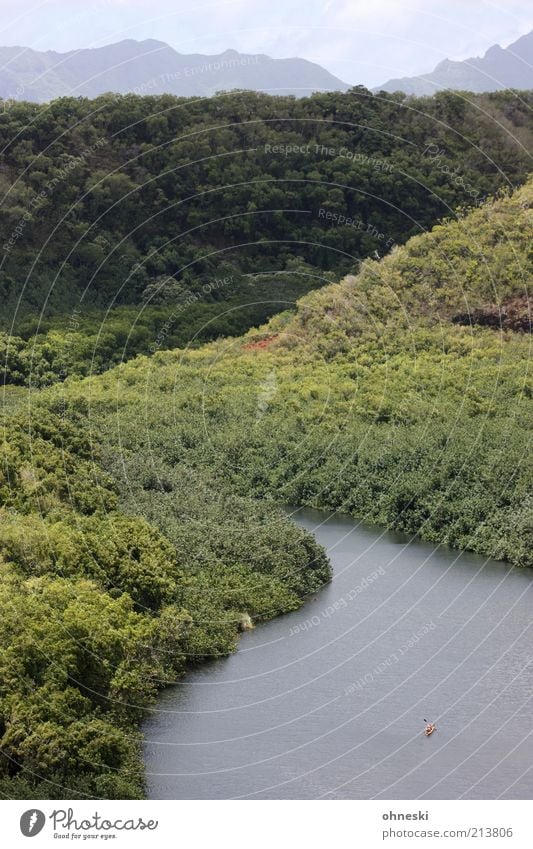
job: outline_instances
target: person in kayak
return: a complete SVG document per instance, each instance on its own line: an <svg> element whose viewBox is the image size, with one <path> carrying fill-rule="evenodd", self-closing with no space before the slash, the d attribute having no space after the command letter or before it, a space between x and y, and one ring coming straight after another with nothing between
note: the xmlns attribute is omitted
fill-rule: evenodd
<svg viewBox="0 0 533 849"><path fill-rule="evenodd" d="M428 735L432 733L436 728L435 724L431 723L427 723L425 730L425 734ZM423 721L427 722L427 719Z"/></svg>

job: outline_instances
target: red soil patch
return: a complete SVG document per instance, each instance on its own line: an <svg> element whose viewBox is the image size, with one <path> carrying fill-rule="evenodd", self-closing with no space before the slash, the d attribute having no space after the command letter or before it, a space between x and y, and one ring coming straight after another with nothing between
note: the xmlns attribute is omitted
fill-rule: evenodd
<svg viewBox="0 0 533 849"><path fill-rule="evenodd" d="M244 350L260 350L268 348L272 343L274 341L278 338L278 333L254 342L250 342L242 346Z"/></svg>

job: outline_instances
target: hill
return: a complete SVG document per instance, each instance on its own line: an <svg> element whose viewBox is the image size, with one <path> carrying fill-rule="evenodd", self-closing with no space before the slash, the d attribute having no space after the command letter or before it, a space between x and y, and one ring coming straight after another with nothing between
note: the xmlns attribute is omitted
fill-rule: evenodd
<svg viewBox="0 0 533 849"><path fill-rule="evenodd" d="M64 53L52 51L40 52L27 47L0 47L0 97L6 100L43 102L62 97L96 97L107 92L123 94L172 94L182 97L207 97L224 90L244 89L268 92L272 94L305 96L317 91L346 91L348 86L319 65L300 58L275 59L263 54L241 54L234 50L227 50L218 55L180 54L164 42L151 39L141 41L127 40L97 48L74 50Z"/></svg>
<svg viewBox="0 0 533 849"><path fill-rule="evenodd" d="M231 94L202 101L165 96L107 95L93 100L65 98L46 106L26 103L14 104L0 116L0 143L2 147L0 226L2 257L0 266L1 324L26 339L35 331L54 331L57 317L61 328L91 313L95 335L108 310L135 304L142 327L127 325L118 344L128 341L130 354L147 351L176 309L206 311L209 322L218 304L219 333L243 332L324 282L324 273L347 274L366 256L384 253L463 205L474 205L501 187L521 184L530 168L529 150L533 145L532 95L503 92L479 96L467 105L461 96L444 93L420 101L398 95L382 98L358 88L346 94L329 93L298 100L250 93ZM108 347L104 334L104 349L95 359L105 358Z"/></svg>
<svg viewBox="0 0 533 849"><path fill-rule="evenodd" d="M501 196L400 246L381 262L367 259L359 273L305 296L296 306L240 339L219 340L197 350L157 351L82 381L73 375L49 389L13 399L5 411L0 484L2 533L0 544L0 793L11 798L103 797L132 799L144 793L138 727L161 687L185 674L190 666L233 650L240 631L252 622L294 609L330 576L324 551L286 519L276 503L306 504L345 512L442 544L468 549L524 567L532 565L531 439L533 386L529 371L531 332L529 306L532 260L530 246L533 180L517 192Z"/></svg>
<svg viewBox="0 0 533 849"><path fill-rule="evenodd" d="M533 88L533 30L505 48L495 44L487 50L483 57L470 58L463 61L444 60L438 64L432 72L420 76L391 79L375 90L391 92L399 91L418 96L431 95L440 90L459 90L467 92L489 92L507 89L515 89L524 90Z"/></svg>
<svg viewBox="0 0 533 849"><path fill-rule="evenodd" d="M104 379L97 378L66 391L90 396L95 421L105 420L111 458L121 454L121 467L111 465L129 489L128 502L148 511L145 517L166 529L166 510L172 511L175 496L163 492L147 494L139 459L149 432L152 460L161 479L175 481L190 468L215 476L214 490L229 482L239 495L346 511L381 524L522 565L531 565L531 503L525 496L533 478L530 453L532 382L528 371L531 331L530 292L532 265L529 236L532 222L533 181L518 192L492 200L460 219L447 222L399 247L381 262L366 260L359 274L309 294L298 302L296 311L277 315L263 328L238 341L214 343L198 351L164 352L123 365ZM120 445L114 441L112 422L105 410L119 396ZM168 386L173 385L173 419L168 418ZM146 385L150 386L149 404L143 401Z"/></svg>

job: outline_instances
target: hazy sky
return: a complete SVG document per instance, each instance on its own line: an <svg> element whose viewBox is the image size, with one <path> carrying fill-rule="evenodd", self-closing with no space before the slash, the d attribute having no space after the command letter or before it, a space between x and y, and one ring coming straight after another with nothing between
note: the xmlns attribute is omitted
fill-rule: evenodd
<svg viewBox="0 0 533 849"><path fill-rule="evenodd" d="M221 0L217 2L186 0L38 0L0 0L0 44L29 46L41 50L52 49L62 51L84 47L99 46L126 38L156 38L167 42L180 52L218 53L230 47L242 52L265 53L277 58L297 55L320 63L349 84L378 85L393 76L411 75L431 70L444 57L460 59L483 54L494 42L506 46L520 36L533 29L533 4L528 0L414 0L408 3L397 0Z"/></svg>

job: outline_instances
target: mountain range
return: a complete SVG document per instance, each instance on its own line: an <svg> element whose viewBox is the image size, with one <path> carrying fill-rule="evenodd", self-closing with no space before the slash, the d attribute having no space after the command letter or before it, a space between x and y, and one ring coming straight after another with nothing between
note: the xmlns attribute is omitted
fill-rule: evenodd
<svg viewBox="0 0 533 849"><path fill-rule="evenodd" d="M446 59L439 63L431 73L418 76L392 79L374 90L391 92L399 91L418 96L431 95L440 90L446 89L470 91L478 93L512 88L525 90L533 88L533 31L523 36L506 48L495 44L487 50L483 57L470 58L463 61L455 61Z"/></svg>
<svg viewBox="0 0 533 849"><path fill-rule="evenodd" d="M206 97L221 91L241 89L301 97L317 91L346 91L351 87L319 65L302 58L274 59L264 54L245 54L229 49L217 55L179 53L166 43L151 39L140 41L127 39L104 47L74 50L64 53L52 51L40 52L23 46L0 47L0 98L9 101L29 101L44 102L64 96L94 97L107 92L147 95L167 93L185 97ZM505 48L493 44L483 56L460 61L445 59L430 73L418 76L391 79L373 90L387 92L402 91L409 95L424 96L445 89L485 92L510 88L533 89L533 30Z"/></svg>
<svg viewBox="0 0 533 849"><path fill-rule="evenodd" d="M83 49L62 53L53 51L39 52L26 47L0 47L0 97L6 100L25 100L43 102L63 96L79 96L94 97L106 92L146 94L170 93L179 96L210 96L221 90L248 89L276 94L304 96L316 91L345 91L350 87L316 63L300 58L275 59L263 54L243 54L231 49L217 55L181 54L164 42L150 39L141 42L129 39L99 48Z"/></svg>

